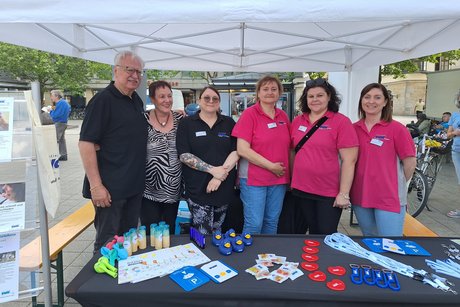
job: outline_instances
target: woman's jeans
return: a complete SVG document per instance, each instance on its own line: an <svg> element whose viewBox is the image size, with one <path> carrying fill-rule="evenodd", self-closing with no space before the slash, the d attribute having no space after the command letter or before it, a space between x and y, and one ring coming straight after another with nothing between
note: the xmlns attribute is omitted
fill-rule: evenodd
<svg viewBox="0 0 460 307"><path fill-rule="evenodd" d="M406 212L406 206L400 206L401 209L399 213L397 213L371 208L363 208L358 205L353 205L353 210L356 215L360 228L364 236L368 237L385 236L403 236L403 230L404 220Z"/></svg>
<svg viewBox="0 0 460 307"><path fill-rule="evenodd" d="M277 232L278 220L282 209L286 188L286 184L269 186L248 186L246 178L240 178L240 197L243 203L244 211L244 220L243 233L248 232L252 234L276 234Z"/></svg>

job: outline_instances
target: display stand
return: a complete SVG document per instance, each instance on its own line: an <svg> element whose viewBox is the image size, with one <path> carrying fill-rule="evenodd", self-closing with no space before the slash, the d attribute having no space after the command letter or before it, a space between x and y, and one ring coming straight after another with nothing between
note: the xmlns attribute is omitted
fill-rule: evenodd
<svg viewBox="0 0 460 307"><path fill-rule="evenodd" d="M5 282L4 286L11 286L11 293L0 297L0 303L38 296L40 292L44 289L44 306L52 306L51 282L49 252L48 229L48 214L45 204L43 189L40 178L41 172L35 144L34 125L41 123L29 115L27 96L30 96L30 92L0 92L0 113L6 117L7 128L0 131L0 138L3 144L0 162L0 187L11 186L22 192L22 199L13 199L13 194L4 193L0 199L0 210L3 209L0 226L0 237L15 236L17 249L10 250L11 246L0 243L0 253L11 253L14 257L15 261L6 262L10 279L9 284ZM24 270L21 266L21 248L37 237L41 237L41 250L36 252L37 257L41 255L42 263L42 276L38 279L43 282L43 286L37 285L36 273L40 271L40 267ZM5 262L0 262L0 270L5 268ZM15 211L6 210L7 206L14 207ZM2 281L0 281L0 290L3 290ZM35 110L35 116L39 113Z"/></svg>

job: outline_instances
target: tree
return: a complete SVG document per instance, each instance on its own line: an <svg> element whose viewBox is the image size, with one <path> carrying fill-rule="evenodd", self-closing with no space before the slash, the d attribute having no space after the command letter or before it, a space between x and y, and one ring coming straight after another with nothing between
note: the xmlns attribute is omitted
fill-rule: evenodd
<svg viewBox="0 0 460 307"><path fill-rule="evenodd" d="M179 73L179 71L166 70L146 70L146 75L148 80L155 80L153 81L169 79L174 77L178 75Z"/></svg>
<svg viewBox="0 0 460 307"><path fill-rule="evenodd" d="M453 50L451 51L443 52L419 58L407 60L395 63L382 66L381 73L383 75L391 75L395 79L400 78L404 78L405 74L412 73L419 71L419 66L417 65L421 62L438 63L441 58L444 60L448 61L449 65L452 65L455 61L460 60L460 50Z"/></svg>
<svg viewBox="0 0 460 307"><path fill-rule="evenodd" d="M94 77L105 79L111 79L111 66L106 64L97 63L72 57L64 56L24 47L17 46L0 42L0 70L15 78L18 78L25 81L38 81L40 84L40 89L41 93L54 88L62 89L72 95L81 95L85 90L90 79Z"/></svg>

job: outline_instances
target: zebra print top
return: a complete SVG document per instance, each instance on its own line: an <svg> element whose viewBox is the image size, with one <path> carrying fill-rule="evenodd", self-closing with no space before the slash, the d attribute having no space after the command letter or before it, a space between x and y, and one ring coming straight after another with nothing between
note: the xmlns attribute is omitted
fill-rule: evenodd
<svg viewBox="0 0 460 307"><path fill-rule="evenodd" d="M146 177L144 197L155 202L172 203L179 201L181 194L181 162L179 159L176 148L176 133L178 124L183 115L172 111L173 119L173 129L166 133L155 130L149 123L148 128L147 155L146 162ZM144 114L148 123L149 121L149 111Z"/></svg>

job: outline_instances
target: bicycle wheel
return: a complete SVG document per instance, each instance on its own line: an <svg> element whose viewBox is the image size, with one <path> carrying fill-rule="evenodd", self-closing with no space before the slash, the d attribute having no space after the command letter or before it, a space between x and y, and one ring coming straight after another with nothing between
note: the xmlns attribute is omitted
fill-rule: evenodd
<svg viewBox="0 0 460 307"><path fill-rule="evenodd" d="M419 169L416 169L410 182L408 188L407 207L407 211L411 216L415 217L419 215L425 207L427 203L429 191L428 193L428 185L426 177L422 173Z"/></svg>
<svg viewBox="0 0 460 307"><path fill-rule="evenodd" d="M426 178L428 183L428 195L430 194L434 186L436 179L438 171L438 167L440 166L440 158L438 155L434 155L430 157L425 173Z"/></svg>

